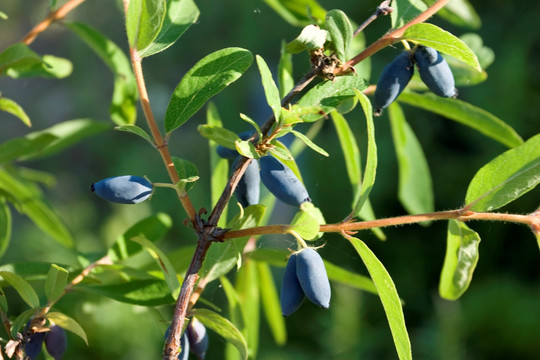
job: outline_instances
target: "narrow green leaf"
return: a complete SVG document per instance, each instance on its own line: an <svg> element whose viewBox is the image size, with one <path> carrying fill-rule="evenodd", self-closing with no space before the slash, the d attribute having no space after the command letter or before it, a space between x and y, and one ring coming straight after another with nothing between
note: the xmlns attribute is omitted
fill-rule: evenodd
<svg viewBox="0 0 540 360"><path fill-rule="evenodd" d="M302 178L301 173L294 159L294 157L286 146L282 142L275 140L277 141L273 142L274 148L271 149L272 154L276 156L282 162L291 169L298 179L303 183L303 179Z"/></svg>
<svg viewBox="0 0 540 360"><path fill-rule="evenodd" d="M192 116L213 96L221 91L230 84L238 79L249 67L253 60L253 55L247 50L239 48L226 48L212 53L201 60L190 69L182 79L172 94L167 110L165 118L165 124L166 132L169 133L180 126Z"/></svg>
<svg viewBox="0 0 540 360"><path fill-rule="evenodd" d="M3 50L0 54L0 75L6 75L11 76L10 73L19 69L29 68L35 66L41 66L42 60L40 56L29 48L28 46L22 43L16 43Z"/></svg>
<svg viewBox="0 0 540 360"><path fill-rule="evenodd" d="M448 226L446 255L440 277L439 292L441 297L448 300L457 300L468 288L479 257L478 249L480 241L480 237L477 232L473 231L463 222L456 220L449 220Z"/></svg>
<svg viewBox="0 0 540 360"><path fill-rule="evenodd" d="M476 55L462 40L448 32L432 24L426 23L419 23L408 28L403 35L402 39L409 41L417 42L423 45L431 47L443 53L450 55L480 71L482 70Z"/></svg>
<svg viewBox="0 0 540 360"><path fill-rule="evenodd" d="M393 0L392 5L393 11L391 12L392 28L398 28L404 25L414 18L427 9L427 5L421 0Z"/></svg>
<svg viewBox="0 0 540 360"><path fill-rule="evenodd" d="M30 284L24 279L18 275L10 272L4 271L0 271L0 276L13 287L13 288L19 295L32 309L36 309L39 305L39 298L37 294Z"/></svg>
<svg viewBox="0 0 540 360"><path fill-rule="evenodd" d="M230 149L236 149L235 142L241 140L239 136L234 132L220 126L212 125L208 124L198 125L198 130L201 135L206 138L213 141L222 146L226 147Z"/></svg>
<svg viewBox="0 0 540 360"><path fill-rule="evenodd" d="M258 159L260 156L257 151L254 144L249 141L245 140L237 140L235 143L235 148L240 155L250 158Z"/></svg>
<svg viewBox="0 0 540 360"><path fill-rule="evenodd" d="M208 309L193 309L192 313L203 325L212 330L222 337L223 337L225 341L234 345L240 353L242 359L248 359L248 350L246 340L242 334L231 322L220 315Z"/></svg>
<svg viewBox="0 0 540 360"><path fill-rule="evenodd" d="M324 260L325 267L330 280L342 283L351 287L377 295L378 294L377 289L374 284L372 280L368 277L361 275L355 273L347 270L339 266Z"/></svg>
<svg viewBox="0 0 540 360"><path fill-rule="evenodd" d="M283 162L287 161L291 161L295 159L287 148L279 147L272 147L274 148L270 148L270 153Z"/></svg>
<svg viewBox="0 0 540 360"><path fill-rule="evenodd" d="M173 298L177 298L180 291L180 284L174 269L169 259L154 243L143 237L138 236L131 239L133 241L141 245L154 259L159 266L164 276L165 281L170 291Z"/></svg>
<svg viewBox="0 0 540 360"><path fill-rule="evenodd" d="M28 48L25 49L26 45L19 43L5 50L0 56L0 75L4 74L13 78L28 78L32 77L55 78L63 78L69 76L72 71L72 63L67 59L58 57L51 55L44 55L40 57Z"/></svg>
<svg viewBox="0 0 540 360"><path fill-rule="evenodd" d="M120 236L116 240L109 250L107 255L111 260L113 262L126 259L138 253L142 250L140 246L130 240L135 237L143 237L153 242L154 242L162 238L172 226L172 220L169 215L162 213L157 213L139 221L132 226Z"/></svg>
<svg viewBox="0 0 540 360"><path fill-rule="evenodd" d="M190 26L196 22L199 16L199 10L193 0L169 0L167 3L166 15L159 33L157 36L149 46L139 51L139 55L142 57L146 57L162 51L174 44Z"/></svg>
<svg viewBox="0 0 540 360"><path fill-rule="evenodd" d="M524 142L514 129L500 119L488 112L480 108L460 100L456 99L443 98L430 93L419 94L410 92L403 92L398 99L401 102L430 111L468 126L497 141L509 147L515 147L520 145Z"/></svg>
<svg viewBox="0 0 540 360"><path fill-rule="evenodd" d="M217 203L228 181L229 175L229 162L219 156L216 151L218 144L213 141L209 141L210 169L212 169L210 182L211 188L211 200L212 208ZM215 105L210 102L207 109L207 125L215 127L222 127L222 121ZM223 211L217 226L224 228L226 223L228 206Z"/></svg>
<svg viewBox="0 0 540 360"><path fill-rule="evenodd" d="M501 207L513 201L532 189L540 183L540 133L525 142L524 144L513 149L508 150L485 165L476 173L469 185L466 196L465 201L469 209L475 211L491 211Z"/></svg>
<svg viewBox="0 0 540 360"><path fill-rule="evenodd" d="M4 20L7 20L8 18L7 14L3 13L5 12L0 11L0 18Z"/></svg>
<svg viewBox="0 0 540 360"><path fill-rule="evenodd" d="M185 185L184 189L186 192L192 189L196 182L199 178L199 174L198 169L195 164L187 160L178 158L176 157L172 157L173 163L176 171L179 177L181 182Z"/></svg>
<svg viewBox="0 0 540 360"><path fill-rule="evenodd" d="M241 260L241 255L248 240L248 236L243 238L233 239L225 242L212 244L206 256L200 272L202 278L207 282L212 281L227 273L236 266L239 267ZM263 218L266 208L261 205L252 205L245 208L241 218L239 214L231 220L227 227L236 230L258 226Z"/></svg>
<svg viewBox="0 0 540 360"><path fill-rule="evenodd" d="M279 297L275 282L274 281L271 270L268 264L261 262L257 262L257 269L261 303L266 320L267 321L276 344L280 346L285 344L287 339L287 335L284 317L281 314L281 310Z"/></svg>
<svg viewBox="0 0 540 360"><path fill-rule="evenodd" d="M337 112L332 112L331 115L332 120L337 132L345 162L348 176L353 189L353 204L361 187L361 161L359 148L354 135L344 116Z"/></svg>
<svg viewBox="0 0 540 360"><path fill-rule="evenodd" d="M342 61L345 61L349 58L347 57L349 46L353 38L353 28L348 18L344 12L340 10L331 10L327 12L325 19L325 25L329 32L333 47L335 48L338 59Z"/></svg>
<svg viewBox="0 0 540 360"><path fill-rule="evenodd" d="M11 212L4 198L0 196L0 260L8 247L11 239L12 219Z"/></svg>
<svg viewBox="0 0 540 360"><path fill-rule="evenodd" d="M43 231L49 235L62 245L69 248L73 247L73 240L68 230L53 209L42 200L42 196L38 188L33 184L11 174L4 169L0 169L0 189L12 196L12 200L18 211L26 215Z"/></svg>
<svg viewBox="0 0 540 360"><path fill-rule="evenodd" d="M154 143L151 137L145 130L138 126L131 124L126 124L124 125L120 125L115 127L114 129L119 131L131 133L136 135L142 138L151 144L154 145Z"/></svg>
<svg viewBox="0 0 540 360"><path fill-rule="evenodd" d="M120 302L137 305L146 306L156 306L173 304L176 300L171 295L167 285L162 279L143 279L139 280L132 280L128 282L122 283L102 285L79 285L77 289L90 292L110 298Z"/></svg>
<svg viewBox="0 0 540 360"><path fill-rule="evenodd" d="M97 30L85 24L76 22L62 23L81 38L104 62L111 70L114 76L114 90L110 110L111 118L117 125L130 124L134 124L136 120L136 104L138 97L138 93L135 80L129 60L121 48Z"/></svg>
<svg viewBox="0 0 540 360"><path fill-rule="evenodd" d="M428 164L421 146L414 133L406 121L404 114L401 108L397 103L392 103L389 108L389 115L399 171L399 185L398 196L401 203L408 213L413 214L427 213L434 211L434 198L431 177Z"/></svg>
<svg viewBox="0 0 540 360"><path fill-rule="evenodd" d="M239 300L238 306L244 319L243 326L239 328L242 332L247 342L248 348L248 357L251 359L256 359L258 350L260 321L260 287L258 273L258 269L255 262L250 259L247 259L237 274L235 287Z"/></svg>
<svg viewBox="0 0 540 360"><path fill-rule="evenodd" d="M50 321L67 330L72 332L82 338L88 346L88 340L86 334L84 330L77 321L70 317L62 313L58 312L48 312L47 317Z"/></svg>
<svg viewBox="0 0 540 360"><path fill-rule="evenodd" d="M7 299L4 292L2 288L0 288L0 310L7 314L8 312L8 306Z"/></svg>
<svg viewBox="0 0 540 360"><path fill-rule="evenodd" d="M144 49L149 46L159 34L165 18L166 10L166 0L133 0L130 1L126 16L126 25L128 40L131 47L136 49L139 51Z"/></svg>
<svg viewBox="0 0 540 360"><path fill-rule="evenodd" d="M263 0L285 20L294 26L304 26L315 22L322 23L325 17L326 11L316 0L298 0L294 1L286 0Z"/></svg>
<svg viewBox="0 0 540 360"><path fill-rule="evenodd" d="M377 163L377 149L375 137L375 130L373 120L373 113L370 100L361 91L355 90L359 101L363 109L366 120L368 141L367 148L367 155L364 179L363 178L361 190L357 197L353 206L353 214L359 213L361 209L369 198L369 195L375 182Z"/></svg>
<svg viewBox="0 0 540 360"><path fill-rule="evenodd" d="M324 156L328 157L329 155L325 150L317 145L310 139L305 135L295 130L291 130L291 131L295 136L301 140L309 147L313 150Z"/></svg>
<svg viewBox="0 0 540 360"><path fill-rule="evenodd" d="M36 310L34 309L27 309L16 317L13 321L11 325L11 337L15 339L18 338L17 333L21 332L32 317L34 314Z"/></svg>
<svg viewBox="0 0 540 360"><path fill-rule="evenodd" d="M292 41L287 44L286 49L289 52L293 54L297 54L305 50L311 51L312 50L323 48L328 36L328 32L320 28L316 25L311 24L304 27L301 33Z"/></svg>
<svg viewBox="0 0 540 360"><path fill-rule="evenodd" d="M110 125L106 122L82 118L84 119L76 119L62 122L46 129L33 134L51 135L55 139L40 151L28 154L20 158L23 160L36 159L54 155L78 143L87 138L103 132L110 129Z"/></svg>
<svg viewBox="0 0 540 360"><path fill-rule="evenodd" d="M256 59L260 74L267 102L271 109L278 124L280 122L281 114L281 101L279 91L274 81L270 70L268 66L262 57L256 54Z"/></svg>
<svg viewBox="0 0 540 360"><path fill-rule="evenodd" d="M67 270L55 264L51 264L50 270L49 270L45 284L45 293L47 297L48 303L53 302L57 300L62 294L66 286L69 273Z"/></svg>
<svg viewBox="0 0 540 360"><path fill-rule="evenodd" d="M260 139L264 138L261 130L258 124L252 119L246 115L241 113L240 114L240 118L248 123L253 126L256 131L257 131L258 137Z"/></svg>
<svg viewBox="0 0 540 360"><path fill-rule="evenodd" d="M11 139L0 145L0 163L5 163L16 159L20 160L20 158L42 152L46 147L57 139L54 135L45 133L31 133L23 137Z"/></svg>
<svg viewBox="0 0 540 360"><path fill-rule="evenodd" d="M481 19L474 9L471 3L467 0L452 0L445 5L445 7L438 11L437 15L443 18L447 21L457 26L461 27L465 27L473 29L477 29L481 27ZM435 0L424 1L429 5L435 2Z"/></svg>
<svg viewBox="0 0 540 360"><path fill-rule="evenodd" d="M47 262L22 262L20 263L15 263L7 264L0 266L0 271L4 271L12 273L17 275L23 278L28 281L46 281L46 275L50 268L51 264Z"/></svg>
<svg viewBox="0 0 540 360"><path fill-rule="evenodd" d="M293 76L293 71L292 54L286 51L286 43L282 40L280 54L280 59L278 65L278 84L280 92L280 97L283 98L289 91L293 89L295 83Z"/></svg>
<svg viewBox="0 0 540 360"><path fill-rule="evenodd" d="M355 75L349 76L341 76L337 77L332 81L325 81L318 84L312 88L299 100L298 105L301 106L322 106L322 113L310 114L303 116L304 121L315 121L334 110L344 102L349 100L351 96L355 96L354 88L363 91L367 86L365 79Z"/></svg>
<svg viewBox="0 0 540 360"><path fill-rule="evenodd" d="M392 334L397 352L400 360L408 359L412 359L411 345L407 331L401 302L394 283L390 275L380 261L364 242L354 237L348 237L349 240L362 259L369 272L374 283L384 308Z"/></svg>
<svg viewBox="0 0 540 360"><path fill-rule="evenodd" d="M7 112L15 116L20 119L23 123L29 127L31 127L31 121L26 113L23 108L14 101L8 98L0 97L0 110Z"/></svg>

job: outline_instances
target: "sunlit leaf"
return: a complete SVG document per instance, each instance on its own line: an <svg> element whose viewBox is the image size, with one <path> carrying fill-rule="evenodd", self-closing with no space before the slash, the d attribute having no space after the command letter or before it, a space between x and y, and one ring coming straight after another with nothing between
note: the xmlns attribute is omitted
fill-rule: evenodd
<svg viewBox="0 0 540 360"><path fill-rule="evenodd" d="M84 330L77 321L70 317L64 314L57 312L49 312L46 317L51 321L64 329L72 332L82 338L88 346L88 340L86 334Z"/></svg>
<svg viewBox="0 0 540 360"><path fill-rule="evenodd" d="M281 54L278 66L278 82L280 93L280 97L283 98L289 91L293 89L294 85L293 71L292 54L286 51L286 43L282 40L281 49Z"/></svg>
<svg viewBox="0 0 540 360"><path fill-rule="evenodd" d="M238 328L243 334L248 346L248 357L256 360L259 342L260 314L260 287L258 273L258 269L255 262L251 259L247 259L237 274L235 288L238 295L238 306L242 314L243 320L243 326Z"/></svg>
<svg viewBox="0 0 540 360"><path fill-rule="evenodd" d="M157 306L174 303L175 299L171 296L170 291L166 283L160 279L142 279L140 280L133 280L124 283L100 285L78 285L78 289L98 294L115 300L120 302L144 306Z"/></svg>
<svg viewBox="0 0 540 360"><path fill-rule="evenodd" d="M30 119L22 107L14 101L8 98L0 97L0 110L7 112L15 116L20 119L23 123L29 127L32 125Z"/></svg>
<svg viewBox="0 0 540 360"><path fill-rule="evenodd" d="M427 5L421 0L393 0L391 4L393 10L391 13L392 27L395 28L401 27L427 9Z"/></svg>
<svg viewBox="0 0 540 360"><path fill-rule="evenodd" d="M449 220L448 226L446 254L440 278L439 291L442 298L450 300L456 300L464 293L469 286L479 257L478 248L480 241L480 236L463 222L455 220Z"/></svg>
<svg viewBox="0 0 540 360"><path fill-rule="evenodd" d="M34 309L39 307L39 298L37 294L30 284L24 279L18 275L10 272L4 271L0 271L0 276L8 283L13 287L13 288L19 295L30 307Z"/></svg>
<svg viewBox="0 0 540 360"><path fill-rule="evenodd" d="M262 308L274 339L277 345L285 345L287 338L287 333L284 318L281 314L281 310L278 292L272 274L271 270L268 264L261 262L257 262L257 270Z"/></svg>
<svg viewBox="0 0 540 360"><path fill-rule="evenodd" d="M349 46L353 38L353 28L346 14L340 10L331 10L327 12L325 19L325 25L329 32L333 47L335 48L338 59L346 62Z"/></svg>
<svg viewBox="0 0 540 360"><path fill-rule="evenodd" d="M69 273L67 270L55 264L51 264L50 270L49 270L45 284L45 293L49 302L55 301L61 296L64 291L66 286Z"/></svg>
<svg viewBox="0 0 540 360"><path fill-rule="evenodd" d="M313 50L323 48L328 36L328 32L320 28L316 25L311 24L304 27L302 31L297 38L287 44L286 49L289 52L293 54L297 54L305 50Z"/></svg>
<svg viewBox="0 0 540 360"><path fill-rule="evenodd" d="M281 103L279 91L274 81L270 70L268 66L262 57L256 54L256 59L260 74L267 102L271 109L277 122L279 122L281 115Z"/></svg>
<svg viewBox="0 0 540 360"><path fill-rule="evenodd" d="M322 23L325 17L326 11L316 0L297 0L293 1L287 0L263 0L286 21L295 26L303 26L315 23Z"/></svg>
<svg viewBox="0 0 540 360"><path fill-rule="evenodd" d="M127 124L123 125L115 126L115 130L131 133L140 137L148 142L153 145L154 145L154 143L150 135L143 129L135 125L131 124Z"/></svg>
<svg viewBox="0 0 540 360"><path fill-rule="evenodd" d="M176 157L172 157L173 163L176 171L184 187L184 190L187 191L191 190L195 184L195 181L199 179L199 174L198 169L195 164L194 164L188 160L183 159Z"/></svg>
<svg viewBox="0 0 540 360"><path fill-rule="evenodd" d="M151 45L151 44L160 32L166 15L166 0L131 0L126 15L126 25L128 40L131 47L140 51Z"/></svg>
<svg viewBox="0 0 540 360"><path fill-rule="evenodd" d="M524 144L513 149L508 150L491 161L480 169L473 178L468 188L465 200L468 208L475 211L489 211L494 210L503 206L518 198L535 187L540 183L540 133L525 142Z"/></svg>

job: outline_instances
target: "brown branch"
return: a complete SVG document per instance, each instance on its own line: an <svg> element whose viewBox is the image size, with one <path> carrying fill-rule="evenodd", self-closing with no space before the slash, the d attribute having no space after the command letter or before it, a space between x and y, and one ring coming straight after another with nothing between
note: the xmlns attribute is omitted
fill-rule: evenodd
<svg viewBox="0 0 540 360"><path fill-rule="evenodd" d="M31 31L24 36L21 42L27 45L29 45L34 41L37 36L48 28L53 23L63 19L65 16L75 8L84 2L86 0L70 0L62 6L56 10L49 13L45 19L40 23L34 27Z"/></svg>
<svg viewBox="0 0 540 360"><path fill-rule="evenodd" d="M391 0L385 0L377 7L376 11L357 28L353 34L353 36L356 36L368 26L381 15L386 15L390 14L393 10L393 9L394 8L390 7Z"/></svg>

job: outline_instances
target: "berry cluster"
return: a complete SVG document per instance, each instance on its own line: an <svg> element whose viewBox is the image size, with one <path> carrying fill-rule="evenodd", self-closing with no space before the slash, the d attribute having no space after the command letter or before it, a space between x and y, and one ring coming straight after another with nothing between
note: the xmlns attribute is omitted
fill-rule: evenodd
<svg viewBox="0 0 540 360"><path fill-rule="evenodd" d="M65 331L62 327L53 324L47 331L43 331L35 332L29 336L24 348L25 353L28 358L32 360L37 358L41 351L44 342L47 353L55 360L61 360L67 347L67 339Z"/></svg>

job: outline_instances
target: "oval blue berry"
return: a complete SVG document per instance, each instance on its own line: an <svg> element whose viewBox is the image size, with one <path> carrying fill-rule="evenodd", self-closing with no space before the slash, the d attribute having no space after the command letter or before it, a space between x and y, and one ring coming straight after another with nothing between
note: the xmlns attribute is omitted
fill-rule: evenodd
<svg viewBox="0 0 540 360"><path fill-rule="evenodd" d="M389 64L384 68L377 85L374 95L374 115L380 115L383 109L389 106L400 94L410 81L414 72L414 67L411 60L411 55L408 51L404 51L399 55Z"/></svg>
<svg viewBox="0 0 540 360"><path fill-rule="evenodd" d="M265 186L276 198L285 203L292 206L299 206L304 202L311 201L306 189L300 180L299 180L291 169L272 156L266 156L259 159L260 171L260 176L262 181Z"/></svg>
<svg viewBox="0 0 540 360"><path fill-rule="evenodd" d="M297 255L296 268L296 272L298 279L303 291L308 299L313 303L325 309L329 308L331 295L331 290L330 285L323 260L317 252L311 248L307 248Z"/></svg>
<svg viewBox="0 0 540 360"><path fill-rule="evenodd" d="M453 97L457 96L457 92L453 75L449 65L439 52L432 48L423 46L418 46L414 53L414 60L417 65L421 79L430 90L437 95L443 97Z"/></svg>
<svg viewBox="0 0 540 360"><path fill-rule="evenodd" d="M199 321L194 317L190 322L187 328L187 332L189 343L189 347L192 353L196 355L198 359L204 359L209 345L209 341L207 331L205 326Z"/></svg>
<svg viewBox="0 0 540 360"><path fill-rule="evenodd" d="M27 342L24 347L25 352L26 356L32 360L34 360L38 356L41 351L43 342L44 342L45 334L44 332L36 332L29 336Z"/></svg>
<svg viewBox="0 0 540 360"><path fill-rule="evenodd" d="M135 204L143 201L149 198L152 193L153 187L149 181L141 177L129 175L112 177L101 180L91 185L91 190L102 198L112 202L126 204Z"/></svg>
<svg viewBox="0 0 540 360"><path fill-rule="evenodd" d="M296 269L296 261L297 255L292 253L287 263L281 286L280 301L283 316L287 317L296 311L300 306L304 300L305 296L297 276Z"/></svg>
<svg viewBox="0 0 540 360"><path fill-rule="evenodd" d="M216 149L217 154L222 158L233 159L237 157L239 155L236 149L230 149L221 145L218 145ZM247 131L239 134L238 135L242 140L246 140L250 138L253 133L253 131Z"/></svg>
<svg viewBox="0 0 540 360"><path fill-rule="evenodd" d="M260 178L259 165L257 160L252 160L248 166L242 177L239 182L235 190L235 196L237 200L244 208L250 205L254 205L259 203L260 193ZM242 158L242 156L238 156L233 164L231 168L234 169L236 165Z"/></svg>
<svg viewBox="0 0 540 360"><path fill-rule="evenodd" d="M61 327L57 325L52 325L49 332L46 333L45 338L45 344L47 352L56 360L60 360L62 357L67 347L67 338L65 330Z"/></svg>

